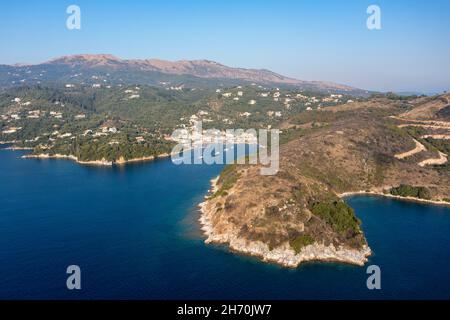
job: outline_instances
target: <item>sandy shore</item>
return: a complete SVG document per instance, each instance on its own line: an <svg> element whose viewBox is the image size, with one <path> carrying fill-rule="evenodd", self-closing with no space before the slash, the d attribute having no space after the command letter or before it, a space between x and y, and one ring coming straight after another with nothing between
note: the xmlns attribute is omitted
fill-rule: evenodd
<svg viewBox="0 0 450 320"><path fill-rule="evenodd" d="M379 196L396 199L399 200L416 202L429 204L440 205L450 206L450 202L443 201L439 200L430 200L411 197L404 197L395 195L387 194L377 191L356 191L352 192L347 192L339 194L338 195L340 198L352 196L357 195L372 195Z"/></svg>
<svg viewBox="0 0 450 320"><path fill-rule="evenodd" d="M294 268L298 267L301 263L309 261L331 261L352 264L362 266L368 261L367 257L371 255L371 250L367 245L359 250L344 247L326 246L324 244L316 243L306 246L298 254L293 250L288 243L276 248L270 249L268 245L260 241L251 241L238 237L238 230L225 233L217 233L214 227L213 221L216 213L209 203L206 196L205 201L199 205L201 214L199 220L203 232L206 237L205 243L225 244L232 251L260 258L262 261L275 263L285 267ZM211 188L208 193L212 194L218 190L217 184L218 178L211 180Z"/></svg>

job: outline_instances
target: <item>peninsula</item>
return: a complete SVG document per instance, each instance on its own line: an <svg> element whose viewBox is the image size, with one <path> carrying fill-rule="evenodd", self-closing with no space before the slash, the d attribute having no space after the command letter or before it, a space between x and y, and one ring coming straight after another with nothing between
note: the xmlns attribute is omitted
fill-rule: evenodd
<svg viewBox="0 0 450 320"><path fill-rule="evenodd" d="M447 158L449 154L448 140L428 138L435 133L448 134L449 95L431 98L422 98L405 101L382 98L374 98L366 102L345 104L310 113L300 114L283 124L286 140L280 151L280 171L275 176L261 176L258 167L247 165L240 166L236 165L228 166L214 182L212 192L200 206L201 213L200 222L208 243L227 244L231 250L259 257L263 260L294 268L306 261L335 261L359 265L363 265L371 253L370 246L365 239L361 224L343 197L354 194L373 194L433 204L450 205L450 173ZM417 109L430 111L427 118L419 120L409 117ZM435 162L427 160L444 157L445 161Z"/></svg>

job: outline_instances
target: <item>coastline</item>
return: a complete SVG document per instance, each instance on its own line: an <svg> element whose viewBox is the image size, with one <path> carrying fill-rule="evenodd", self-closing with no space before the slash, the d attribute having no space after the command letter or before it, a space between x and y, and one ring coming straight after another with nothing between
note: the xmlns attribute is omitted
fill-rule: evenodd
<svg viewBox="0 0 450 320"><path fill-rule="evenodd" d="M110 161L107 161L103 159L102 160L88 161L82 161L80 160L76 157L72 155L54 154L53 155L47 154L32 154L28 155L24 155L20 158L26 159L30 158L45 159L65 159L72 160L79 164L93 165L112 166L114 162Z"/></svg>
<svg viewBox="0 0 450 320"><path fill-rule="evenodd" d="M208 200L208 196L205 196L205 201L199 204L200 210L200 216L199 220L203 233L206 237L205 244L213 243L227 245L230 251L260 258L262 261L273 263L290 268L297 268L301 263L310 261L325 262L338 262L361 266L364 266L372 252L370 248L366 245L359 250L342 247L336 247L333 245L325 246L324 244L316 243L303 247L299 253L296 253L287 243L271 250L268 245L260 241L251 241L238 237L238 232L217 233L214 228L213 222L215 210L209 206ZM207 194L212 194L218 190L217 182L219 177L211 180L211 187Z"/></svg>
<svg viewBox="0 0 450 320"><path fill-rule="evenodd" d="M35 154L24 155L20 158L26 158L49 159L65 159L72 160L79 164L88 165L108 166L119 165L124 165L130 163L143 162L150 161L154 160L158 158L163 158L171 155L167 153L156 156L150 156L130 159L126 160L122 157L117 160L113 161L107 161L106 159L87 161L83 161L72 155L54 154L53 155L47 154L39 154L35 155Z"/></svg>
<svg viewBox="0 0 450 320"><path fill-rule="evenodd" d="M339 198L343 198L353 196L364 195L368 195L384 197L399 200L413 202L428 204L437 205L450 206L450 202L448 202L440 200L430 200L411 197L404 197L390 194L386 194L382 192L376 191L354 191L352 192L346 192L339 194L338 195Z"/></svg>
<svg viewBox="0 0 450 320"><path fill-rule="evenodd" d="M3 148L3 150L10 150L14 151L25 150L33 150L33 148L29 147L16 147L13 146L9 147Z"/></svg>

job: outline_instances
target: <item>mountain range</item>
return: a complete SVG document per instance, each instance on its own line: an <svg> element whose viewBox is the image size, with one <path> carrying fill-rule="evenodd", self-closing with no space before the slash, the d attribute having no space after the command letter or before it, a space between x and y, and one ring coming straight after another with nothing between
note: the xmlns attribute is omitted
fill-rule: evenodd
<svg viewBox="0 0 450 320"><path fill-rule="evenodd" d="M260 85L290 87L306 90L354 94L355 95L367 95L368 91L363 90L344 85L322 81L307 81L290 78L265 69L250 69L229 67L210 60L190 60L170 61L155 59L122 59L109 54L82 54L59 57L40 64L20 65L0 65L0 87L10 87L19 84L59 83L79 83L86 84L103 83L116 84L120 83L129 84L144 84L157 85L166 84L189 87L198 86L227 86L254 83Z"/></svg>

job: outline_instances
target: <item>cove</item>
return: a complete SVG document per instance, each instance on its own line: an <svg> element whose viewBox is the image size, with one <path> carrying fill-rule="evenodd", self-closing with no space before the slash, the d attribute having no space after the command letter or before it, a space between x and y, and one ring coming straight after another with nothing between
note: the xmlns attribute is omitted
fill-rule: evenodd
<svg viewBox="0 0 450 320"><path fill-rule="evenodd" d="M199 216L197 208L210 186L210 180L221 172L223 165L175 165L168 159L109 168L82 166L70 161L46 159L19 159L25 152L0 150L0 299L290 299L450 299L448 264L450 257L450 208L428 205L370 196L351 197L346 199L362 221L362 226L373 253L367 265L376 264L381 268L382 290L368 290L366 268L332 263L307 263L293 270L261 262L254 258L232 253L222 246L206 245L197 220ZM69 291L66 287L66 267L73 264L81 267L82 289Z"/></svg>

